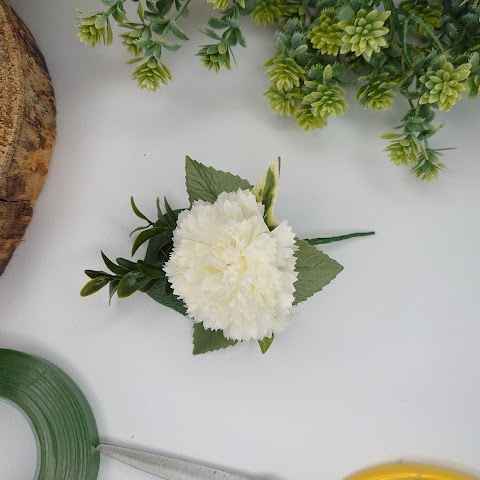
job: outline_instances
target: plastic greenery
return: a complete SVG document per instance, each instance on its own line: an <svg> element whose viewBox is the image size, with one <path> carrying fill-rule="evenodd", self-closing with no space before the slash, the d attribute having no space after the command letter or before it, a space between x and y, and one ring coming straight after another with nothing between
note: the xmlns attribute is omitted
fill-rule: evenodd
<svg viewBox="0 0 480 480"><path fill-rule="evenodd" d="M421 179L432 180L445 166L439 161L444 149L431 148L429 140L442 126L433 122L436 110L449 111L464 93L476 98L480 88L480 13L478 0L433 1L421 0L406 0L395 3L391 0L208 0L216 13L202 29L209 42L200 48L198 55L206 68L217 72L222 68L230 69L235 46L247 46L240 24L241 16L249 16L260 25L277 24L278 30L274 35L276 55L266 62L270 86L265 94L273 110L283 116L294 116L298 125L307 131L324 128L331 117L345 114L347 107L343 86L358 81L356 99L365 107L375 111L389 109L398 95L403 96L409 105L395 132L382 136L391 142L386 150L393 163L409 167ZM126 31L120 35L132 58L127 63L137 64L132 76L140 87L153 91L172 80L172 76L164 61L164 51L177 51L188 37L179 24L183 16L187 15L189 0L100 0L108 8L94 13L79 12L78 35L82 42L94 46L100 43L110 44L113 38L111 22L115 21ZM137 6L135 19L126 15L125 4L134 2Z"/></svg>
<svg viewBox="0 0 480 480"><path fill-rule="evenodd" d="M202 297L216 292L213 282L219 279L222 284L225 280L230 296L239 288L243 293L239 295L240 305L250 305L257 302L260 309L275 309L275 302L270 304L267 299L272 281L252 273L259 264L262 272L266 257L262 250L256 250L255 239L264 239L275 232L277 228L286 231L290 228L274 219L273 208L276 200L280 170L280 160L275 161L255 186L235 175L205 166L187 157L186 162L186 185L190 206L185 212L193 216L193 209L213 204L228 192L252 196L253 205L262 213L265 233L246 233L247 243L235 236L227 237L226 267L218 266L218 258L224 258L224 252L218 257L218 249L223 252L223 240L214 235L210 248L199 236L198 243L188 234L188 252L179 253L181 263L188 263L189 253L196 254L192 249L201 249L201 269L206 269L206 278L199 280L203 270L194 269L182 275L195 276L194 287L199 289ZM148 242L147 254L143 260L133 261L118 257L114 263L102 251L102 258L108 270L85 270L86 275L91 279L81 290L81 296L88 296L108 285L110 301L115 294L120 298L128 297L137 291L145 292L154 300L186 316L193 305L184 302L172 288L170 271L166 264L178 248L183 248L177 242L181 232L174 237L181 210L173 210L165 198L163 211L157 198L157 219L151 220L139 210L132 197L131 204L134 214L147 224L135 229L132 234L139 232L133 242L131 254L135 254L140 246ZM292 286L291 299L288 308L304 301L330 283L343 268L337 262L318 250L314 246L372 234L374 232L362 232L334 237L299 240L290 233L292 245L291 252L296 278L286 274ZM204 328L203 322L194 318L193 353L198 354L235 345L238 341L224 335L224 330L219 327L214 329ZM286 268L288 248L281 243L280 237L274 237L282 259L278 268ZM273 335L263 338L254 335L248 338L257 338L261 349L264 354L273 342ZM240 270L233 270L235 276L240 272L239 278L230 283L231 267L238 260L241 266ZM210 251L216 255L215 267L207 267L205 263ZM238 224L241 232L248 232L248 221L239 219ZM224 219L220 225L228 225L226 232L233 228L231 217L228 224ZM223 208L231 212L233 204L228 201ZM201 223L205 224L205 210L201 211ZM240 322L250 322L250 318L240 318ZM242 311L232 306L234 314ZM207 310L217 305L206 304ZM182 223L188 215L181 214ZM213 226L209 223L208 231L212 231ZM262 324L263 313L258 321ZM282 303L287 298L282 294Z"/></svg>

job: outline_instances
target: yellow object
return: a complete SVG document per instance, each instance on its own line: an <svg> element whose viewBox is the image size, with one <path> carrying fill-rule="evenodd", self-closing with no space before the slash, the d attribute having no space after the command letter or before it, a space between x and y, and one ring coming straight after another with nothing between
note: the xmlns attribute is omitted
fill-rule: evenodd
<svg viewBox="0 0 480 480"><path fill-rule="evenodd" d="M371 468L350 476L345 480L478 480L471 476L456 472L452 470L433 466L410 463L399 463L380 466Z"/></svg>

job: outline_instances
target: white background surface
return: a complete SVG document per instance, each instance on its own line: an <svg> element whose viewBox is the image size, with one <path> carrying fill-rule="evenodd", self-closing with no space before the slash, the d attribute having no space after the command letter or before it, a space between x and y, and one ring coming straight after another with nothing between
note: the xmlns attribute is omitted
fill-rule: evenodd
<svg viewBox="0 0 480 480"><path fill-rule="evenodd" d="M446 154L448 172L432 183L421 183L405 169L397 169L387 160L379 134L391 130L403 113L402 107L381 115L363 110L352 101L350 111L320 133L304 134L291 120L272 115L263 96L267 83L262 62L273 54L272 31L244 23L250 49L237 51L238 68L217 75L204 70L194 53L205 40L196 28L206 21L210 8L195 1L186 28L193 40L167 60L176 80L157 94L137 90L118 38L113 47L92 49L77 42L74 26L75 8L98 9L96 1L12 0L44 52L55 86L58 108L58 139L47 181L25 237L0 281L0 345L40 355L62 367L80 385L95 412L102 441L189 459L236 472L254 480L337 480L373 464L403 460L438 463L480 476L480 306L479 283L480 259L478 124L478 103L465 100L445 117L447 124L434 145L461 147ZM288 219L299 236L331 235L375 228L377 235L323 248L346 268L334 282L292 314L291 325L264 357L253 343L202 356L192 356L191 322L140 294L108 306L107 291L83 300L78 292L87 279L82 270L101 267L100 248L112 257L128 256L131 242L127 234L140 223L129 209L130 194L153 217L155 197L166 195L174 207L185 207L184 155L255 181L278 154L283 158L278 217ZM102 457L99 480L147 480L150 476ZM9 459L27 466L35 457L30 447ZM0 409L2 426L6 413Z"/></svg>

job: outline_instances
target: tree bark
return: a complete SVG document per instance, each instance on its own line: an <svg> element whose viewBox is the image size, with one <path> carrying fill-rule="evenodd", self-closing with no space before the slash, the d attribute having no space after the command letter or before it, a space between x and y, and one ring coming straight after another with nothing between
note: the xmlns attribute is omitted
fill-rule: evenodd
<svg viewBox="0 0 480 480"><path fill-rule="evenodd" d="M43 56L39 50L31 33L11 7L8 0L0 0L0 274L3 272L15 249L20 242L32 216L33 206L40 192L47 173L56 133L56 111L54 94L48 70Z"/></svg>

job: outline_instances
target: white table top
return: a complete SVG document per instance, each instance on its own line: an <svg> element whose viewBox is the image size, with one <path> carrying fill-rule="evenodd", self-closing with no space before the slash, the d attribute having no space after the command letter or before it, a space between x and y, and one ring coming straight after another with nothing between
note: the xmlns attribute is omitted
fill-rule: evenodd
<svg viewBox="0 0 480 480"><path fill-rule="evenodd" d="M102 441L156 452L212 465L257 480L339 480L370 465L401 460L438 463L480 476L480 302L479 285L480 255L478 125L480 104L466 100L441 118L448 122L434 140L434 146L458 146L444 157L449 170L436 181L423 184L406 170L393 167L382 150L386 144L378 135L391 130L403 113L401 107L380 115L364 110L352 100L348 115L332 121L323 132L306 134L290 119L272 115L262 94L268 85L262 62L273 54L272 31L244 22L249 48L237 52L238 68L217 75L204 70L194 53L205 40L194 26L205 23L211 7L194 4L186 26L192 40L167 60L176 80L155 94L137 90L123 61L129 58L117 38L113 47L91 49L76 41L74 8L98 9L97 1L11 0L33 32L50 68L58 103L58 139L47 180L25 238L0 280L0 345L40 355L64 369L80 386L94 409ZM377 235L322 248L346 268L334 282L294 312L289 329L277 338L265 357L253 343L202 356L192 356L191 322L141 294L108 306L107 291L83 300L78 292L87 279L82 270L101 267L100 249L112 257L128 256L131 243L127 233L139 224L129 207L130 194L145 211L154 215L156 197L166 195L175 207L185 206L184 155L255 181L278 154L282 157L282 176L277 209L278 217L288 219L299 236L331 235L375 228ZM102 457L99 480L147 480L150 476ZM21 463L32 461L25 453Z"/></svg>

